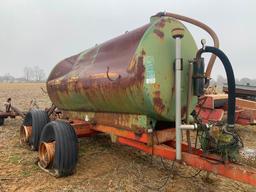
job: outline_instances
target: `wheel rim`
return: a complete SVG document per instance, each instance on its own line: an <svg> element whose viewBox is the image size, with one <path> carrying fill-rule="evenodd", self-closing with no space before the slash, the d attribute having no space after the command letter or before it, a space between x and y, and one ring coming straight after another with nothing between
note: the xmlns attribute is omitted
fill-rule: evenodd
<svg viewBox="0 0 256 192"><path fill-rule="evenodd" d="M49 167L49 165L51 165L53 161L55 153L55 141L51 142L42 142L39 147L39 160L42 167L45 168Z"/></svg>
<svg viewBox="0 0 256 192"><path fill-rule="evenodd" d="M20 143L23 144L28 143L29 140L32 134L32 126L28 126L22 125L20 129Z"/></svg>

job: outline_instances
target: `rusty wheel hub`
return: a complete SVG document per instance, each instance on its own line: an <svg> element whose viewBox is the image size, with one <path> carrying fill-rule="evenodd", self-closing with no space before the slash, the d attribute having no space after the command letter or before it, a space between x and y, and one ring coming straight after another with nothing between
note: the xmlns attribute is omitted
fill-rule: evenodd
<svg viewBox="0 0 256 192"><path fill-rule="evenodd" d="M55 150L55 141L51 142L42 142L39 147L39 159L40 165L44 168L48 168L52 163L54 158Z"/></svg>
<svg viewBox="0 0 256 192"><path fill-rule="evenodd" d="M28 143L30 136L31 138L32 132L32 126L28 126L22 125L20 129L20 143L23 144Z"/></svg>

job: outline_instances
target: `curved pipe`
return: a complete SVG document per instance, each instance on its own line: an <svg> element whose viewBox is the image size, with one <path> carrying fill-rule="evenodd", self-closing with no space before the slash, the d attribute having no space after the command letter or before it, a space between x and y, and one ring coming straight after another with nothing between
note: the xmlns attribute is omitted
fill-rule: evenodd
<svg viewBox="0 0 256 192"><path fill-rule="evenodd" d="M207 47L201 49L198 51L196 60L198 61L202 54L202 53L206 53L208 52L213 54L217 56L221 61L222 62L225 69L226 74L228 83L228 119L227 119L229 128L230 127L234 127L235 119L235 101L236 103L235 96L236 98L235 91L235 80L233 71L232 66L227 56L219 49L214 47L209 46L205 46Z"/></svg>
<svg viewBox="0 0 256 192"><path fill-rule="evenodd" d="M217 35L216 34L210 27L203 23L197 20L184 16L172 13L166 12L161 12L155 15L158 16L165 16L172 17L179 20L184 21L191 24L195 25L201 28L207 32L208 32L211 37L212 37L214 45L215 48L219 48L219 40ZM207 79L205 80L209 81L210 77L214 62L215 62L216 58L217 57L213 54L212 54L208 64L207 67L205 75Z"/></svg>

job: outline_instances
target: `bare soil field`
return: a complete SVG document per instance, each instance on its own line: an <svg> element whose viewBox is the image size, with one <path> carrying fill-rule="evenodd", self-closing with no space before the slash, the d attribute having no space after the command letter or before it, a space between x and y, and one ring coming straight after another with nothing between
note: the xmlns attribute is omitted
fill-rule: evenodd
<svg viewBox="0 0 256 192"><path fill-rule="evenodd" d="M37 158L37 152L30 151L19 143L19 128L22 122L21 118L15 119L6 119L5 124L0 127L0 192L8 192L17 191L21 192L28 191L54 191L59 192L64 191L68 192L93 191L101 192L110 191L155 191L210 192L256 192L256 188L245 184L212 174L207 179L206 172L202 171L199 175L189 178L182 178L175 173L185 176L193 175L197 170L181 165L176 165L174 171L174 176L171 176L165 186L160 189L156 189L164 183L171 173L163 167L160 158L151 156L129 147L111 143L110 138L106 135L102 134L89 138L84 138L79 140L80 144L79 159L75 174L65 178L55 178L42 171L36 164ZM14 84L0 84L0 103L3 109L2 103L10 96L13 100L13 105L25 111L28 109L30 100L36 97L39 108L49 107L51 103L47 95L43 94L41 87L45 88L45 84L28 84L16 83ZM244 141L245 145L252 148L256 148L256 126L249 126L245 127L239 127L239 132ZM172 161L164 161L165 165L171 167Z"/></svg>

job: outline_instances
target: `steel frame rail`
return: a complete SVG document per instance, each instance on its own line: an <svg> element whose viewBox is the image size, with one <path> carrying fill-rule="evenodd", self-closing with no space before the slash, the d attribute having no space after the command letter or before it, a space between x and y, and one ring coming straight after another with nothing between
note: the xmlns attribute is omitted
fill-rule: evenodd
<svg viewBox="0 0 256 192"><path fill-rule="evenodd" d="M175 129L168 129L155 132L160 137L159 140L160 140L159 144L152 144L151 135L148 133L143 133L140 135L135 134L133 131L123 130L113 127L101 125L93 125L83 121L78 121L76 120L71 123L75 130L78 137L84 137L93 135L101 132L116 136L115 142L125 145L133 147L137 149L145 152L149 154L155 155L166 159L174 161L176 156L175 141L174 139L170 139L164 135L172 135L171 137L175 136ZM189 153L187 144L183 143L182 146L182 163L192 167L210 172L238 181L255 186L256 186L256 169L254 168L241 166L241 165L230 163L224 163L219 160L216 156L208 156L204 155L202 151L197 149L198 150L192 149L192 153Z"/></svg>

